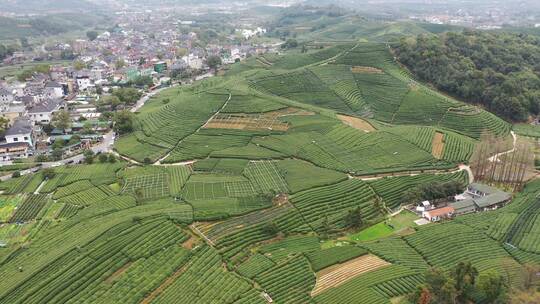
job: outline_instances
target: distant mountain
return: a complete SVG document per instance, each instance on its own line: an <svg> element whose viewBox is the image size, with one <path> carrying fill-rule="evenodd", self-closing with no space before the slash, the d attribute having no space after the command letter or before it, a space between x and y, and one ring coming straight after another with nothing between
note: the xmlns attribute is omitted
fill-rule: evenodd
<svg viewBox="0 0 540 304"><path fill-rule="evenodd" d="M2 12L10 12L20 14L33 14L40 13L38 14L52 13L71 12L92 11L100 9L99 7L86 0L0 0L0 5Z"/></svg>
<svg viewBox="0 0 540 304"><path fill-rule="evenodd" d="M70 31L83 30L100 26L104 26L108 24L109 18L102 14L89 14L82 12L71 12L69 13L47 14L44 16L10 18L12 17L0 17L0 40L6 40L19 39L25 37L47 36L65 33Z"/></svg>

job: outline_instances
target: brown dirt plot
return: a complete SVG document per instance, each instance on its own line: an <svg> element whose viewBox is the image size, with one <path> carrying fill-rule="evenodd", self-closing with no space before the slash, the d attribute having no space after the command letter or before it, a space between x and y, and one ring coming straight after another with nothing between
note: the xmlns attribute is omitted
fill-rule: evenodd
<svg viewBox="0 0 540 304"><path fill-rule="evenodd" d="M354 73L371 73L378 74L385 73L381 70L373 67L363 66L355 66L351 67L351 72Z"/></svg>
<svg viewBox="0 0 540 304"><path fill-rule="evenodd" d="M440 132L436 132L433 137L432 142L432 155L437 159L441 159L443 155L444 147L444 134Z"/></svg>
<svg viewBox="0 0 540 304"><path fill-rule="evenodd" d="M316 273L317 278L315 286L311 293L312 296L315 296L330 288L338 286L348 281L357 276L377 269L383 267L391 265L391 264L373 255L367 254L341 264L334 265L326 268Z"/></svg>
<svg viewBox="0 0 540 304"><path fill-rule="evenodd" d="M368 132L375 131L376 129L368 122L362 119L355 117L339 114L337 114L338 119L339 119L344 123L354 128Z"/></svg>

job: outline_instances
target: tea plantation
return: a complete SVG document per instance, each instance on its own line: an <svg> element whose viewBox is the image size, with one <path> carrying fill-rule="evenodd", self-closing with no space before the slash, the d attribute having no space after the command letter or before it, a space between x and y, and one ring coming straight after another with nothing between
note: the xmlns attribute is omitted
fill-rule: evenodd
<svg viewBox="0 0 540 304"><path fill-rule="evenodd" d="M494 271L504 275L514 285L520 284L520 272L524 263L540 263L540 243L537 239L540 185L532 182L509 206L490 212L467 215L450 222L419 227L410 222L406 230L391 232L387 237L361 242L339 237L385 222L401 205L403 192L427 183L455 181L465 186L470 178L459 166L468 163L482 134L508 137L511 126L491 113L447 97L414 80L397 64L385 44L363 42L338 44L305 54L267 55L235 64L227 74L165 91L149 100L136 114L134 132L120 136L114 148L119 157L115 163L55 167L47 180L40 172L0 182L0 279L0 297L0 303L266 303L271 299L275 303L390 303L391 299L411 293L424 279L424 272L433 265L446 270L466 259L481 272ZM348 215L358 211L363 222L351 230Z"/></svg>

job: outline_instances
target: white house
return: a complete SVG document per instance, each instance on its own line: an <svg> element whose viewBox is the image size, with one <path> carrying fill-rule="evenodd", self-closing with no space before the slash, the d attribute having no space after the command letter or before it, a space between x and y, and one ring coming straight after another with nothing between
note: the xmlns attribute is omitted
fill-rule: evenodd
<svg viewBox="0 0 540 304"><path fill-rule="evenodd" d="M64 92L63 87L62 85L58 83L53 81L49 81L45 86L45 92L44 92L47 98L54 99L62 98L64 96Z"/></svg>
<svg viewBox="0 0 540 304"><path fill-rule="evenodd" d="M10 128L6 131L5 135L6 143L10 144L11 143L18 143L25 142L32 146L33 146L33 142L32 135L33 126L31 121L27 119L17 119Z"/></svg>
<svg viewBox="0 0 540 304"><path fill-rule="evenodd" d="M203 60L197 56L193 54L189 54L189 56L185 56L181 59L184 60L191 69L201 69L203 65Z"/></svg>
<svg viewBox="0 0 540 304"><path fill-rule="evenodd" d="M77 85L80 91L86 90L88 88L92 85L90 77L86 76L78 76L76 79Z"/></svg>
<svg viewBox="0 0 540 304"><path fill-rule="evenodd" d="M59 110L61 102L57 100L48 99L34 105L28 108L28 116L34 123L39 124L47 124L51 122L53 113Z"/></svg>

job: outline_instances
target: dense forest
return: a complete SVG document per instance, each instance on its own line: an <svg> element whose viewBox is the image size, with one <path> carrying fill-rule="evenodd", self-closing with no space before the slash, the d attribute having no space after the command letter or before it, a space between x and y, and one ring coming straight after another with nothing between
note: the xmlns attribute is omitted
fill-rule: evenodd
<svg viewBox="0 0 540 304"><path fill-rule="evenodd" d="M416 37L402 38L395 48L396 56L404 64L418 77L423 80L431 83L439 89L470 102L484 105L489 110L510 121L523 121L528 119L529 115L538 115L540 111L540 38L532 35L465 30L459 33L451 32L435 35L420 35Z"/></svg>

